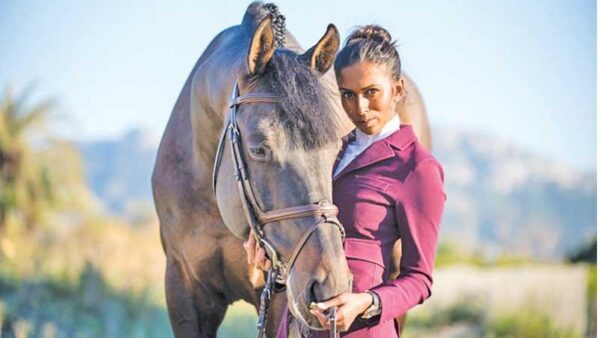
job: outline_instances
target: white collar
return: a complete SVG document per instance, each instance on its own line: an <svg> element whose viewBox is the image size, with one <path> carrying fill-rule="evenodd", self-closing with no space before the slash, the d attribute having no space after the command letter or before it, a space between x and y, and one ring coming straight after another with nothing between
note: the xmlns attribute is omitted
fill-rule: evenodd
<svg viewBox="0 0 600 338"><path fill-rule="evenodd" d="M356 137L355 141L358 145L363 146L367 146L373 143L390 135L394 132L400 128L400 120L398 115L394 113L394 116L384 125L379 133L374 135L368 135L363 132L358 128L355 129L355 133Z"/></svg>

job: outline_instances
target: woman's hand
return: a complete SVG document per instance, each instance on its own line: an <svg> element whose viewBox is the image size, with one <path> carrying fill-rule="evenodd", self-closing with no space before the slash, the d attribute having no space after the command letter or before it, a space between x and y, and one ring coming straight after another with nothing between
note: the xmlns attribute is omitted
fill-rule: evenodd
<svg viewBox="0 0 600 338"><path fill-rule="evenodd" d="M364 292L366 293L344 293L325 302L318 303L314 306L311 306L311 313L317 317L323 328L329 328L330 326L328 316L323 312L330 308L337 306L336 319L336 328L342 332L346 331L354 321L356 317L364 313L367 309L372 304L373 300L371 294Z"/></svg>
<svg viewBox="0 0 600 338"><path fill-rule="evenodd" d="M260 269L267 271L271 268L271 260L267 259L265 251L257 242L256 237L251 230L248 240L243 243L245 249L247 254L247 260L248 264L253 265L255 268Z"/></svg>

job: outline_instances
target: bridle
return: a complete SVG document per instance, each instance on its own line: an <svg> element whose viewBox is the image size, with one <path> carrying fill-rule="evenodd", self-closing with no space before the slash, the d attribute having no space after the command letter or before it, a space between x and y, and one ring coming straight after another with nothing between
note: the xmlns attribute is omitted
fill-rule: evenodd
<svg viewBox="0 0 600 338"><path fill-rule="evenodd" d="M216 195L216 188L218 172L222 158L225 139L228 136L234 169L234 177L237 183L239 194L247 221L259 243L265 250L272 263L272 268L268 271L266 283L261 295L261 302L259 314L258 337L262 338L264 334L268 304L276 280L286 282L297 257L313 232L322 224L331 223L339 229L343 240L346 234L343 227L337 218L338 208L330 201L322 200L317 203L274 210L266 212L260 207L250 183L246 164L244 160L239 129L237 123L237 109L239 105L255 103L278 103L277 98L271 94L261 93L250 93L243 95L239 95L238 84L236 80L233 90L227 123L222 132L215 157L212 181L213 191ZM266 224L287 219L300 218L314 216L320 219L305 231L296 245L289 259L283 260L275 248L265 236L263 228ZM335 332L335 323L332 322L333 329L331 333Z"/></svg>

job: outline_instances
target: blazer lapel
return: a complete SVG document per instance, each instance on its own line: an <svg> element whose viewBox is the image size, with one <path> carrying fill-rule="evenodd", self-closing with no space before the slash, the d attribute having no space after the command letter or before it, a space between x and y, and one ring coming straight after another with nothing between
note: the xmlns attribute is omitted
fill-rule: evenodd
<svg viewBox="0 0 600 338"><path fill-rule="evenodd" d="M349 144L355 140L354 130L342 138L342 146L340 150L337 155L333 168L332 175L334 174L337 167L343 156L343 155Z"/></svg>
<svg viewBox="0 0 600 338"><path fill-rule="evenodd" d="M333 177L334 181L340 177L350 172L373 164L390 158L396 156L393 150L390 146L388 139L384 139L374 143L365 150L360 154L341 171L337 176ZM343 151L341 151L336 162L336 167L343 154ZM345 150L345 147L342 149Z"/></svg>
<svg viewBox="0 0 600 338"><path fill-rule="evenodd" d="M411 125L401 125L399 130L387 137L374 143L360 154L337 175L333 177L334 181L340 177L350 172L390 158L395 156L394 148L401 151L417 140ZM338 155L334 165L334 171L339 163L349 143L355 139L354 129L353 132L344 137L342 148Z"/></svg>

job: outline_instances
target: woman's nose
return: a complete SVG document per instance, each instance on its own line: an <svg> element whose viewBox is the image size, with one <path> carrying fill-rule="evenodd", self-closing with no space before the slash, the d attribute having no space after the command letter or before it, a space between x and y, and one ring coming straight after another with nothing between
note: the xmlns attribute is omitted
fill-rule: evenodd
<svg viewBox="0 0 600 338"><path fill-rule="evenodd" d="M356 110L358 115L364 115L364 113L368 111L369 103L368 99L364 98L359 96L357 100L357 110Z"/></svg>

